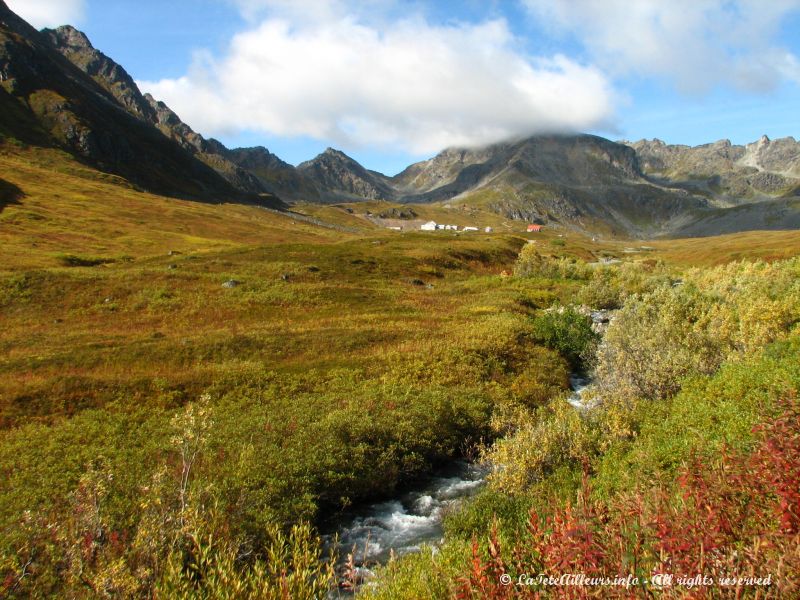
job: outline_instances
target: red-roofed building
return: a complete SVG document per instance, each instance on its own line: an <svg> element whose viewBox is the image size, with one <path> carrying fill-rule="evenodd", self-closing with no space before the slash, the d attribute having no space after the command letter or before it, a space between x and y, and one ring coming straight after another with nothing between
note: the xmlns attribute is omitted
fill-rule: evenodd
<svg viewBox="0 0 800 600"><path fill-rule="evenodd" d="M537 232L541 231L543 227L542 225L534 224L529 224L527 227L527 232Z"/></svg>

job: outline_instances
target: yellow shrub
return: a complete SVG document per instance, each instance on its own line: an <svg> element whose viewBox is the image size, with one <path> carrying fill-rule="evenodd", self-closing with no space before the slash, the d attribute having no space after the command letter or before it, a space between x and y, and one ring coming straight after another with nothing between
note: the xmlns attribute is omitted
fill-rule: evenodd
<svg viewBox="0 0 800 600"><path fill-rule="evenodd" d="M581 414L564 399L556 399L545 409L541 409L524 421L515 435L501 439L483 456L495 468L489 477L490 485L503 493L512 494L524 493L532 484L540 480L557 466L580 461L593 453L596 440L593 429Z"/></svg>

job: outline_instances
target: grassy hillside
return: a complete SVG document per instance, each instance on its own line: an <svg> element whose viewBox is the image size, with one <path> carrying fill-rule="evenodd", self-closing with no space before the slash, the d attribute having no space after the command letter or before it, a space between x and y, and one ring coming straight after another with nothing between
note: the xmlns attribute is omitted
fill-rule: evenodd
<svg viewBox="0 0 800 600"><path fill-rule="evenodd" d="M323 228L291 223L291 218L278 216L258 207L227 204L218 205L172 199L139 192L123 179L85 167L60 150L20 146L7 141L0 149L0 171L7 187L15 189L15 199L0 211L3 263L2 270L16 270L61 265L60 254L77 254L116 261L166 254L170 251L198 252L244 245L288 241L334 240L342 235Z"/></svg>

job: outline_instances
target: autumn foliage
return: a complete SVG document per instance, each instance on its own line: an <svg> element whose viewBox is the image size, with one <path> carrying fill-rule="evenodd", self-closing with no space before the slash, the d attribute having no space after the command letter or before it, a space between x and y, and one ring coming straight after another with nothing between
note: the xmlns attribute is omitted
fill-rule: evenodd
<svg viewBox="0 0 800 600"><path fill-rule="evenodd" d="M503 548L495 527L484 544L473 541L471 571L459 582L458 599L541 598L800 598L800 402L794 394L783 400L783 414L757 428L758 444L751 454L724 452L716 464L706 464L697 456L686 464L672 487L661 486L618 495L605 502L592 499L587 476L576 504L563 506L544 516L532 510L525 535ZM517 585L522 575L535 578L540 574L555 577L568 573L639 581L633 586L593 586ZM665 579L651 581L655 574L673 575L671 585L664 585ZM768 578L769 585L755 585L746 578ZM511 583L504 585L500 576L509 575Z"/></svg>

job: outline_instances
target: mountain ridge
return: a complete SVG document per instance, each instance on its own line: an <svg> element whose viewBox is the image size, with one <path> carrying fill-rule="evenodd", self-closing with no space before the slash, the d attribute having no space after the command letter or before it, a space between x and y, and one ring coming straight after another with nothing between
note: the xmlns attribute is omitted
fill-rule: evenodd
<svg viewBox="0 0 800 600"><path fill-rule="evenodd" d="M772 140L764 134L759 140L743 145L735 145L726 139L696 146L676 144L667 144L657 138L632 142L621 142L633 148L639 156L644 172L649 176L706 196L721 208L782 197L795 196L800 183L800 145L792 136Z"/></svg>
<svg viewBox="0 0 800 600"><path fill-rule="evenodd" d="M670 236L688 230L745 227L748 214L754 222L794 226L796 203L774 201L800 196L800 144L791 137L734 145L728 139L698 146L670 145L658 139L616 142L590 134L543 134L472 148L449 148L428 159L412 164L392 177L366 168L341 150L330 148L294 168L262 146L229 149L217 140L199 135L163 102L142 91L123 67L94 47L86 34L69 25L37 32L0 2L0 133L31 144L63 146L84 162L124 177L144 189L185 197L225 201L260 202L285 207L281 200L332 203L376 200L403 203L447 203L485 207L511 219L522 219L572 229L638 237ZM760 204L765 206L731 213L733 208Z"/></svg>
<svg viewBox="0 0 800 600"><path fill-rule="evenodd" d="M231 185L215 171L167 138L143 118L150 115L150 110L135 84L124 69L93 48L86 37L73 29L36 31L0 1L0 133L34 145L62 147L86 164L123 177L143 189L177 197L218 201L263 202L277 206L276 199L252 194ZM54 44L64 46L60 51Z"/></svg>

